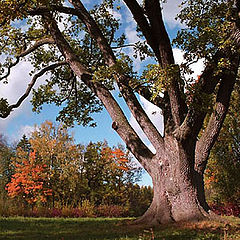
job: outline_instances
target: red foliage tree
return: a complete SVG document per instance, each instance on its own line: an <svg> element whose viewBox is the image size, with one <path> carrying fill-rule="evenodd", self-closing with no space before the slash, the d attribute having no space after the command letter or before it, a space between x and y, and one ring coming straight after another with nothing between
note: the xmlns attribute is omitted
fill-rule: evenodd
<svg viewBox="0 0 240 240"><path fill-rule="evenodd" d="M48 182L49 176L47 169L47 165L37 163L36 158L36 152L34 151L29 154L29 157L21 160L21 162L17 162L13 163L15 170L15 174L13 174L10 182L5 186L9 196L13 198L18 196L22 196L29 204L34 204L37 202L47 202L47 197L52 195L52 191L49 186Z"/></svg>

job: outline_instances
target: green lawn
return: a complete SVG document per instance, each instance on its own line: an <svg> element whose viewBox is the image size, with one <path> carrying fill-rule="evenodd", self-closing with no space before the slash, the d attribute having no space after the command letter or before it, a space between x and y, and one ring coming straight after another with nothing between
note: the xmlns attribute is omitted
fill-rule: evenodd
<svg viewBox="0 0 240 240"><path fill-rule="evenodd" d="M19 217L15 218L0 218L0 239L27 239L36 240L49 239L60 240L75 239L84 240L97 239L120 240L161 240L182 240L186 239L193 240L208 240L240 240L240 219L234 218L229 218L225 221L231 221L230 226L222 223L206 221L192 224L178 224L163 226L153 229L146 228L130 224L131 219L124 219L84 218L75 219L71 218L66 219L62 218L24 218Z"/></svg>

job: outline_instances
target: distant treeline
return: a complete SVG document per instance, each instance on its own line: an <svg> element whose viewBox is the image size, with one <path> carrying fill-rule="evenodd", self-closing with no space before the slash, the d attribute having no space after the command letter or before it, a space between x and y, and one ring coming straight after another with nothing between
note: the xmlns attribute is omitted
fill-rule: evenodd
<svg viewBox="0 0 240 240"><path fill-rule="evenodd" d="M63 126L55 126L50 122L47 121L33 131L29 139L24 135L15 148L8 147L2 135L0 141L0 215L53 216L70 216L74 217L91 216L138 216L143 214L149 206L153 196L153 192L151 187L141 187L136 183L141 179L142 169L131 157L129 153L120 145L116 147L109 147L106 142L90 143L86 146L80 144L76 144L73 138Z"/></svg>

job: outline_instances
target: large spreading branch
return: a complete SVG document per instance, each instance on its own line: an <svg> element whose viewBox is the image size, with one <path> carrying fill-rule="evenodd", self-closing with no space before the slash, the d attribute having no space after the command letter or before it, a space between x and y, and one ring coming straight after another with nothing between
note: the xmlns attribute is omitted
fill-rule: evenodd
<svg viewBox="0 0 240 240"><path fill-rule="evenodd" d="M50 6L55 10L62 13L71 14L77 16L86 26L91 36L95 39L97 43L99 48L103 54L106 64L110 67L114 66L117 63L116 58L111 47L108 43L102 32L95 21L91 16L84 6L80 1L70 1L75 8L54 5ZM117 81L119 88L130 110L137 121L147 136L154 146L158 146L159 143L162 142L162 138L160 134L152 123L140 104L135 95L132 89L128 86L129 78L123 74L114 74ZM43 7L33 10L31 10L31 14L35 15L36 14L43 14L50 10L45 7ZM152 130L154 134L151 134Z"/></svg>
<svg viewBox="0 0 240 240"><path fill-rule="evenodd" d="M103 85L100 82L92 81L92 76L90 72L83 66L79 60L78 56L74 52L74 51L69 44L63 35L60 31L56 22L51 14L44 12L43 18L46 23L51 34L55 41L57 46L71 68L78 77L95 93L104 105L111 117L113 121L113 127L126 144L129 149L141 163L145 167L149 170L148 164L150 163L154 155L152 153L145 145L138 136L134 130L130 125L122 110L119 105L113 97L109 90Z"/></svg>
<svg viewBox="0 0 240 240"><path fill-rule="evenodd" d="M86 26L92 38L96 40L99 48L103 54L106 64L110 67L116 64L116 58L111 47L108 43L102 32L96 22L91 16L87 10L81 2L82 1L73 1L69 0L75 8L60 6L56 5L52 5L51 8L59 12L73 15L77 16ZM152 144L156 147L159 143L163 142L162 138L160 134L152 123L140 104L135 95L133 90L128 85L130 78L129 78L123 74L116 74L115 77L117 81L120 90L129 108L133 115ZM49 9L45 7L41 7L30 11L31 15L41 15L49 11ZM161 100L161 106L167 105L163 104L163 99L159 97L155 100ZM139 91L139 93L146 93L146 91ZM147 99L150 100L150 98Z"/></svg>
<svg viewBox="0 0 240 240"><path fill-rule="evenodd" d="M148 138L155 147L159 146L159 142L163 144L161 135L151 121L143 109L133 91L128 85L130 78L122 73L116 73L115 78L118 84L120 90L131 112L141 127ZM78 12L78 16L83 22L86 26L92 38L96 39L98 45L100 49L103 54L106 64L110 67L114 66L117 62L113 51L96 22L89 13L82 3L78 0L69 0Z"/></svg>
<svg viewBox="0 0 240 240"><path fill-rule="evenodd" d="M146 39L147 43L149 44L158 60L161 67L165 69L175 64L171 45L170 40L165 27L162 16L161 8L159 0L145 0L145 11L143 9L136 0L124 0L124 1L133 15L133 16ZM176 127L180 126L184 118L187 108L185 101L183 97L183 89L180 88L179 82L180 76L180 71L179 75L174 78L166 79L166 81L170 81L168 85L168 92L169 98L164 99L169 99L170 103L169 104L171 108L172 116L173 120ZM145 14L146 13L148 20L145 15Z"/></svg>
<svg viewBox="0 0 240 240"><path fill-rule="evenodd" d="M29 95L37 80L47 72L52 70L60 66L65 65L68 63L64 61L62 62L60 62L52 64L44 68L36 74L34 75L25 92L18 100L16 103L9 106L8 105L8 109L4 112L6 113L0 115L1 118L5 118L9 116L10 112L14 109L19 107L22 103Z"/></svg>
<svg viewBox="0 0 240 240"><path fill-rule="evenodd" d="M206 167L208 157L211 149L214 143L218 136L226 115L228 110L231 94L237 77L239 62L239 57L237 53L231 63L231 69L224 71L217 95L213 113L211 115L207 126L196 146L195 163L195 170L201 174L203 174Z"/></svg>

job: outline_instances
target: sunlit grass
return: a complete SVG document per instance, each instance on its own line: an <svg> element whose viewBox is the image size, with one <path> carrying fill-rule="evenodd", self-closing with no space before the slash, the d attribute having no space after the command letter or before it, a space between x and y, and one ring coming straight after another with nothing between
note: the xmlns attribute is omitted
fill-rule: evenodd
<svg viewBox="0 0 240 240"><path fill-rule="evenodd" d="M186 239L193 240L240 240L240 218L225 218L223 222L211 221L205 221L193 223L186 223L166 225L151 229L143 226L136 226L131 224L133 219L127 218L78 218L79 219L73 218L27 218L18 217L14 218L0 218L0 239L34 239L39 240L43 239L66 240L68 239L91 240L95 239L116 240L182 240Z"/></svg>

